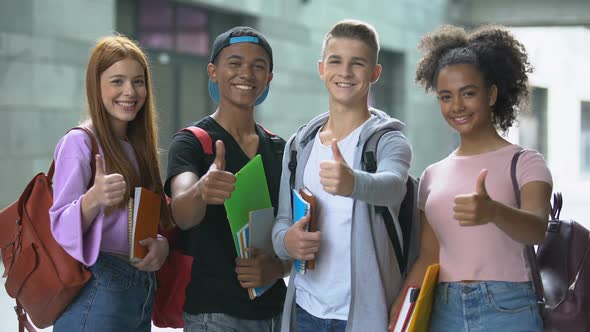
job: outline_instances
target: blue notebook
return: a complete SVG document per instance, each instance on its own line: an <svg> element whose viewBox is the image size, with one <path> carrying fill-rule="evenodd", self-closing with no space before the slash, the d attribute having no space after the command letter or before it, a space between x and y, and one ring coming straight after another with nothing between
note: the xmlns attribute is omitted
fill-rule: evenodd
<svg viewBox="0 0 590 332"><path fill-rule="evenodd" d="M293 218L294 222L297 222L307 215L310 211L311 207L309 203L303 199L299 192L295 190L292 190L293 204L292 211L293 209ZM307 262L305 261L296 259L294 262L297 272L301 274L305 274L307 267ZM308 228L309 224L308 222L307 226ZM306 230L308 231L307 227Z"/></svg>

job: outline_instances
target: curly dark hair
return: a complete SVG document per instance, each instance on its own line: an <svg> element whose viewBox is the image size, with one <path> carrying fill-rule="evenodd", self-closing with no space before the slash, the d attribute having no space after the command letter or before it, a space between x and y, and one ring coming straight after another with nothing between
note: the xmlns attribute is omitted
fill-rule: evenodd
<svg viewBox="0 0 590 332"><path fill-rule="evenodd" d="M506 28L498 25L484 25L468 33L461 27L449 25L444 25L433 32L423 36L418 47L424 54L417 66L415 81L424 87L427 92L435 90L439 71L446 66L456 64L473 64L478 68L488 86L496 85L498 89L497 101L492 110L492 122L497 129L506 133L516 118L520 103L528 100L529 91L527 74L531 73L533 69L529 62L525 48Z"/></svg>

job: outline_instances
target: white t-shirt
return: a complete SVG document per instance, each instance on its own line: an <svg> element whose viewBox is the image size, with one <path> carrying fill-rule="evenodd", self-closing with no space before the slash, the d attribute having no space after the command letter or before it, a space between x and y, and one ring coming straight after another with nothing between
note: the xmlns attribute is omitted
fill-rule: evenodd
<svg viewBox="0 0 590 332"><path fill-rule="evenodd" d="M320 250L316 257L315 270L307 270L304 275L298 275L294 282L296 289L296 301L298 305L314 316L324 319L330 319L347 320L350 306L351 282L350 250L351 236L351 221L353 201L351 198L330 194L324 191L320 182L319 169L320 163L325 160L333 160L333 155L330 144L324 145L320 139L320 130L314 140L314 144L304 171L303 180L304 185L317 199L318 227L321 232ZM349 166L354 164L354 155L364 123L337 144L345 160Z"/></svg>

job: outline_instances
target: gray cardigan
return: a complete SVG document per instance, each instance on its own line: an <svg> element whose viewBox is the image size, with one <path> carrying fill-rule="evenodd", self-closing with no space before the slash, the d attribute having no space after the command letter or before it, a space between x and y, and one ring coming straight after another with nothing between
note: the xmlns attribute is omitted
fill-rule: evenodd
<svg viewBox="0 0 590 332"><path fill-rule="evenodd" d="M406 182L412 154L410 145L400 130L404 128L403 123L378 110L370 108L372 116L363 128L356 146L353 168L355 181L353 192L350 197L354 199L351 227L351 301L346 332L387 331L389 311L403 283L395 254L383 222L376 222L374 210L367 205L388 206L396 223L400 205L406 190ZM289 178L290 174L288 166L291 142L298 145L297 165L294 188L298 189L303 187L303 173L312 148L315 134L319 128L325 124L328 118L328 113L324 113L313 119L290 138L284 153L279 199L278 215L272 232L273 244L276 253L282 259L290 259L284 244L284 238L289 227L293 224ZM363 145L371 134L383 128L393 128L382 137L377 148L377 170L374 174L363 171L360 164ZM295 292L294 279L299 277L292 266L283 314L281 332L295 332Z"/></svg>

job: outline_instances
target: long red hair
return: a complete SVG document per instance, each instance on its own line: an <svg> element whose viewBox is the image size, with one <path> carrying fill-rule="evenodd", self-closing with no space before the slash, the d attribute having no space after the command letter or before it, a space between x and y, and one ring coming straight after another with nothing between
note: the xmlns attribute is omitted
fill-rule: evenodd
<svg viewBox="0 0 590 332"><path fill-rule="evenodd" d="M171 219L165 199L159 165L157 117L152 90L152 79L147 57L138 45L128 38L121 35L102 37L97 43L91 54L87 68L86 79L86 91L89 114L93 129L103 149L106 173L119 173L125 178L127 189L124 200L115 208L125 208L129 199L135 187L144 187L162 195L161 223L164 228L171 226ZM127 132L127 137L134 150L139 168L139 174L137 174L132 163L130 163L109 122L109 115L102 101L100 78L101 74L117 62L125 59L132 59L138 61L143 68L145 77L145 83L147 94L144 105L133 121L128 123Z"/></svg>

